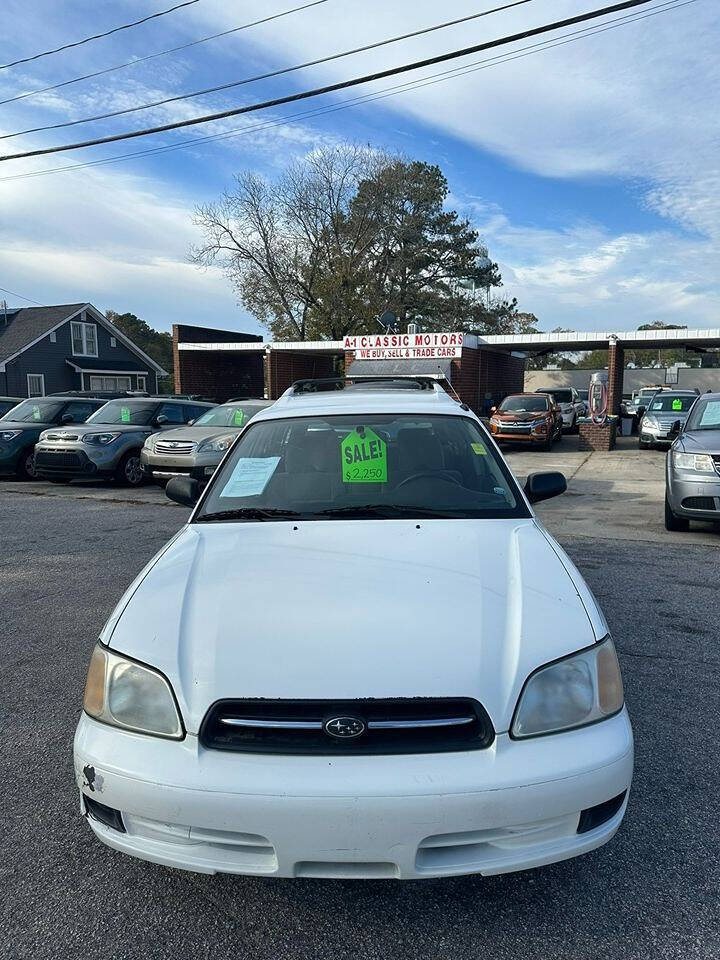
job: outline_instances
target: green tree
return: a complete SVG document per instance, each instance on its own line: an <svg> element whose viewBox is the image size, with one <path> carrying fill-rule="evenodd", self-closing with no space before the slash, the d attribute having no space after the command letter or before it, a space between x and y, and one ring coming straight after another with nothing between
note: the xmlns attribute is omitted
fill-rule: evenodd
<svg viewBox="0 0 720 960"><path fill-rule="evenodd" d="M168 333L155 330L144 321L131 313L118 313L112 309L104 311L106 318L144 352L154 360L170 374L173 368L172 336ZM172 392L172 376L158 380L158 392Z"/></svg>

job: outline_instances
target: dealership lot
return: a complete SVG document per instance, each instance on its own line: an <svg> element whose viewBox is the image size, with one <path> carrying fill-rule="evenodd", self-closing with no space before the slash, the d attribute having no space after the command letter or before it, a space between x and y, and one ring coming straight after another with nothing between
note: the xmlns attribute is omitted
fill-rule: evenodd
<svg viewBox="0 0 720 960"><path fill-rule="evenodd" d="M234 956L259 958L468 956L507 957L716 957L720 951L717 859L711 841L720 811L716 787L720 771L715 734L720 668L717 638L719 534L711 527L694 526L690 534L667 534L662 526L663 452L639 452L629 437L614 454L583 454L568 436L550 453L508 451L508 459L516 474L556 467L568 476L569 492L537 510L577 563L604 608L619 649L636 737L637 764L631 804L620 835L607 847L573 861L515 875L411 883L265 880L190 875L123 857L97 844L80 817L71 764L71 745L89 653L103 621L144 562L173 534L189 514L153 486L130 491L100 484L58 485L5 483L0 486L0 582L3 713L3 888L0 957L83 957L111 942L116 957Z"/></svg>

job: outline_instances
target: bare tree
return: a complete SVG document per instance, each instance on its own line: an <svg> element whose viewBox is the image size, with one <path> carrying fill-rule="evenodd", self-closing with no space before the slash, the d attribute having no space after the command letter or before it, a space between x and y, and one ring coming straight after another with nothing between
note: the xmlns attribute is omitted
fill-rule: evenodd
<svg viewBox="0 0 720 960"><path fill-rule="evenodd" d="M372 216L351 216L351 206L359 183L375 176L388 159L368 148L349 144L316 150L301 162L293 163L275 184L249 172L236 176L234 191L225 193L219 203L198 208L194 222L202 228L206 241L192 252L191 259L200 266L218 264L223 268L244 304L279 339L340 339L347 333L371 328L379 306L368 298L371 252L376 226Z"/></svg>

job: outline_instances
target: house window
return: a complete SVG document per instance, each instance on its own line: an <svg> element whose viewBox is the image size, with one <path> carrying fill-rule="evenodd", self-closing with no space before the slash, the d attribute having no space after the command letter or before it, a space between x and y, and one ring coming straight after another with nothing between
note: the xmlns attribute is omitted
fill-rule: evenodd
<svg viewBox="0 0 720 960"><path fill-rule="evenodd" d="M90 385L89 389L93 391L112 392L130 391L131 387L131 378L128 376L89 376Z"/></svg>
<svg viewBox="0 0 720 960"><path fill-rule="evenodd" d="M57 341L57 337L55 332L51 332L53 333L50 333L50 342L52 343L56 343Z"/></svg>
<svg viewBox="0 0 720 960"><path fill-rule="evenodd" d="M111 337L110 340L110 345L113 349L117 346L117 341L115 337Z"/></svg>
<svg viewBox="0 0 720 960"><path fill-rule="evenodd" d="M83 356L98 357L96 325L89 323L77 321L71 321L72 354L76 356Z"/></svg>
<svg viewBox="0 0 720 960"><path fill-rule="evenodd" d="M45 383L43 374L27 374L28 398L45 396Z"/></svg>
<svg viewBox="0 0 720 960"><path fill-rule="evenodd" d="M146 380L146 376L137 376L137 389L141 391L147 391Z"/></svg>

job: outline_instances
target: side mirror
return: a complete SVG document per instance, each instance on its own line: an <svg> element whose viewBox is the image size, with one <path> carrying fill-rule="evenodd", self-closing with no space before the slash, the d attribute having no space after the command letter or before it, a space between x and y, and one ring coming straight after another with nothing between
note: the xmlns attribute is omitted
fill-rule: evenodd
<svg viewBox="0 0 720 960"><path fill-rule="evenodd" d="M178 476L170 479L166 485L165 491L168 498L180 504L191 507L195 506L199 498L201 491L200 485L196 479L184 476Z"/></svg>
<svg viewBox="0 0 720 960"><path fill-rule="evenodd" d="M672 425L670 431L670 435L675 437L679 435L682 429L682 423L680 420L676 420Z"/></svg>
<svg viewBox="0 0 720 960"><path fill-rule="evenodd" d="M193 425L195 421L194 419L191 419L187 421L187 425Z"/></svg>
<svg viewBox="0 0 720 960"><path fill-rule="evenodd" d="M155 418L155 423L159 426L161 426L168 422L168 416L161 414Z"/></svg>
<svg viewBox="0 0 720 960"><path fill-rule="evenodd" d="M565 476L559 472L541 472L528 475L524 490L526 496L530 503L536 503L564 493L568 487Z"/></svg>
<svg viewBox="0 0 720 960"><path fill-rule="evenodd" d="M69 413L66 413L62 415L61 419L61 423L65 424L73 422L73 415Z"/></svg>

